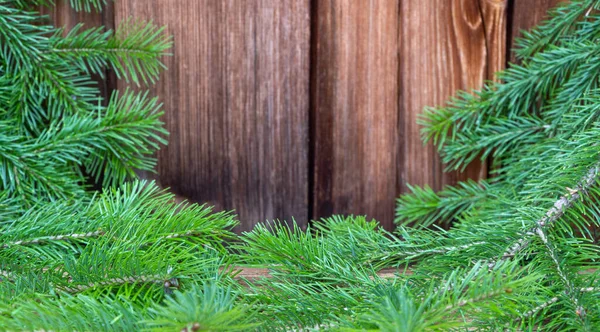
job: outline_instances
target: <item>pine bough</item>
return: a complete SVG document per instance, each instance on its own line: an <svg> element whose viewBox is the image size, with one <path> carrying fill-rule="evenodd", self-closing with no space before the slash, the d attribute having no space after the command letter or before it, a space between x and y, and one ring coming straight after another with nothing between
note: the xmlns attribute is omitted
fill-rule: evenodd
<svg viewBox="0 0 600 332"><path fill-rule="evenodd" d="M374 330L399 331L454 330L600 330L597 229L600 217L600 154L598 150L600 102L600 1L575 0L553 11L550 20L528 33L519 42L519 63L499 74L500 83L489 83L482 90L459 94L444 107L427 109L420 120L424 139L437 145L449 169L460 169L476 158L491 159L495 176L484 182L464 182L436 193L429 188L412 187L412 193L398 198L397 231L388 232L362 217L333 217L313 223L306 232L275 221L237 237L231 231L237 222L232 213L213 213L209 207L175 202L172 196L151 183L135 180L135 170L153 170L153 154L166 140L160 117L160 104L145 93L126 91L103 101L91 75L104 75L108 69L133 84L143 85L156 82L171 43L159 27L127 20L114 32L78 26L68 32L46 25L33 8L53 3L45 0L0 0L0 259L0 325L4 330L89 331L178 330L182 331L245 330ZM269 268L268 278L244 278L239 274L239 267ZM76 10L99 10L104 0L70 0ZM384 268L394 268L398 273L393 279L377 273ZM451 222L453 226L447 230L435 226ZM95 193L93 185L105 188Z"/></svg>

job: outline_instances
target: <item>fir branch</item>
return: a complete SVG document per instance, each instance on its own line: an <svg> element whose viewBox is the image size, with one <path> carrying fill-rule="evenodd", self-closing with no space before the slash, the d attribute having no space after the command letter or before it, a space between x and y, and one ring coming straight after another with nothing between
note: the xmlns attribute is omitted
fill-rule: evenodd
<svg viewBox="0 0 600 332"><path fill-rule="evenodd" d="M43 50L48 44L48 40L46 36L54 30L51 26L44 25L40 25L40 18L36 13L19 9L11 6L18 3L11 0L0 0L0 62L3 75L15 75L24 69L29 70L35 67L36 63L43 59L41 54Z"/></svg>
<svg viewBox="0 0 600 332"><path fill-rule="evenodd" d="M25 246L34 244L38 244L46 242L59 241L66 241L84 239L95 238L101 236L105 234L103 231L100 230L91 232L83 233L76 233L60 235L56 235L41 237L25 240L21 240L15 241L8 243L2 245L2 247L7 248L14 246Z"/></svg>
<svg viewBox="0 0 600 332"><path fill-rule="evenodd" d="M88 331L113 331L117 330L124 331L140 330L141 326L139 322L145 318L144 309L145 304L134 303L123 297L108 296L101 298L83 294L72 295L62 292L59 297L39 292L22 297L10 304L4 303L0 306L0 324L5 328L11 330L44 330L63 331L67 330ZM89 312L94 312L94 315L89 315ZM81 310L86 307L90 310Z"/></svg>
<svg viewBox="0 0 600 332"><path fill-rule="evenodd" d="M149 23L145 24L141 22L123 21L116 32L109 31L104 32L102 28L94 28L82 31L82 25L77 25L64 37L60 37L59 31L51 41L52 47L46 52L55 55L76 66L87 73L93 73L103 76L105 67L110 67L118 77L137 84L144 83L154 83L157 79L159 74L165 67L161 60L162 56L167 55L166 50L171 47L171 40L163 34L165 28L159 28Z"/></svg>
<svg viewBox="0 0 600 332"><path fill-rule="evenodd" d="M582 305L581 306L580 301L575 291L575 286L573 282L567 273L564 269L563 264L559 259L557 251L553 244L549 240L544 230L544 229L537 229L537 234L542 241L550 258L553 261L555 269L566 289L565 294L573 304L577 311L577 316L581 319L586 315L586 311Z"/></svg>
<svg viewBox="0 0 600 332"><path fill-rule="evenodd" d="M518 318L518 322L534 316L541 311L542 311L559 301L559 296L555 296L533 308L525 312L524 312L520 318ZM587 287L583 288L580 288L579 291L582 292L593 292L598 291L598 288L594 287ZM580 306L576 309L581 310ZM581 314L580 314L575 313L579 316L581 316Z"/></svg>
<svg viewBox="0 0 600 332"><path fill-rule="evenodd" d="M144 181L122 184L137 168L151 169L155 160L151 157L164 141L159 103L143 94L114 95L105 108L96 90L86 88L90 73L103 73L108 67L133 82L154 82L163 66L160 60L170 43L158 27L142 24L126 24L114 34L99 28L84 30L79 26L63 37L60 30L43 26L22 0L0 0L0 42L0 274L0 326L10 330L52 330L233 329L294 330L318 327L325 329L444 329L464 327L494 330L540 326L550 330L586 324L592 329L599 327L596 276L577 274L578 270L594 267L599 258L598 249L592 246L589 224L598 226L600 189L595 186L599 169L597 143L599 136L597 90L600 85L600 62L598 1L576 0L556 12L556 18L525 37L523 65L512 67L500 76L505 82L492 84L470 94L464 92L444 108L426 111L424 137L436 142L452 167L462 167L479 156L493 156L498 176L489 183L465 182L436 194L428 188L413 188L413 193L400 198L399 222L415 222L420 227L447 220L455 222L449 230L432 230L401 227L393 234L363 217L333 217L312 223L306 232L285 222L259 227L237 238L230 231L236 224L235 216L203 206L173 203L173 196ZM234 277L231 266L250 266L269 272L259 278ZM94 196L81 183L89 183L86 173L107 185L121 185ZM410 272L387 278L379 269L399 265ZM78 10L100 6L102 0L72 0ZM224 240L239 240L230 247Z"/></svg>
<svg viewBox="0 0 600 332"><path fill-rule="evenodd" d="M70 4L72 8L76 11L82 11L89 12L93 9L99 13L102 9L104 5L106 5L107 0L70 0Z"/></svg>
<svg viewBox="0 0 600 332"><path fill-rule="evenodd" d="M557 297L552 297L551 299L525 312L522 316L520 320L522 320L531 317L555 303L558 302L559 298Z"/></svg>
<svg viewBox="0 0 600 332"><path fill-rule="evenodd" d="M135 169L152 170L155 161L151 155L153 151L166 142L162 136L166 134L159 119L161 113L156 99L149 100L146 94L137 95L126 91L121 99L115 92L103 116L99 118L93 115L65 117L50 124L49 128L34 139L12 135L4 138L0 133L0 142L5 141L4 146L0 148L0 168L5 169L0 174L0 189L21 193L28 199L37 195L33 183L44 188L44 192L59 197L81 193L80 185L81 177L73 171L72 165L83 163L90 174L98 180L102 176L105 185L115 184L135 175Z"/></svg>
<svg viewBox="0 0 600 332"><path fill-rule="evenodd" d="M171 286L172 282L168 280L170 278L165 278L165 276L156 274L157 275L143 275L133 276L117 277L111 278L104 280L71 286L59 286L60 290L70 293L76 293L83 292L90 289L101 287L111 287L120 286L126 284L143 284L150 283L164 285L168 288L172 287Z"/></svg>
<svg viewBox="0 0 600 332"><path fill-rule="evenodd" d="M587 193L587 192L596 182L598 174L600 171L600 163L596 163L593 167L589 169L587 173L580 181L578 185L574 189L570 189L568 193L561 196L545 214L536 222L536 226L524 233L514 244L510 246L502 256L501 260L511 259L528 247L533 236L538 236L545 228L550 226L557 220L561 218L574 203ZM495 261L489 264L491 266L495 265Z"/></svg>
<svg viewBox="0 0 600 332"><path fill-rule="evenodd" d="M529 145L539 142L548 136L548 132L552 129L551 125L547 124L542 120L534 116L522 116L516 119L498 117L491 120L487 123L479 125L475 129L464 128L453 137L442 149L443 162L447 164L447 170L457 170L464 171L467 165L477 158L483 161L491 157L501 158L510 154L524 145Z"/></svg>
<svg viewBox="0 0 600 332"><path fill-rule="evenodd" d="M505 289L500 289L487 293L481 294L475 297L470 298L461 300L456 303L450 304L445 307L445 310L452 312L458 310L462 307L469 305L473 305L475 303L491 299L500 295L505 294L512 294L512 288L507 288Z"/></svg>
<svg viewBox="0 0 600 332"><path fill-rule="evenodd" d="M260 325L253 319L257 311L237 303L238 294L230 288L225 288L212 281L193 288L186 292L175 292L174 296L166 299L164 305L154 306L148 310L153 314L143 323L150 328L186 331L213 330L242 331L256 329Z"/></svg>
<svg viewBox="0 0 600 332"><path fill-rule="evenodd" d="M28 10L35 9L35 7L44 6L49 6L54 5L54 0L2 0L0 3L3 2L8 3L15 7L16 8L23 10Z"/></svg>
<svg viewBox="0 0 600 332"><path fill-rule="evenodd" d="M391 243L380 255L375 257L371 262L383 261L389 264L392 262L400 262L417 261L417 259L422 259L427 256L458 254L463 251L483 246L489 243L486 241L476 241L465 244L457 244L453 243L452 239L448 239L444 237L443 231L431 232L422 231L420 232L409 231L401 227L397 232L401 236L402 240L398 240ZM437 232L442 233L437 236Z"/></svg>
<svg viewBox="0 0 600 332"><path fill-rule="evenodd" d="M470 180L465 182L461 182L455 186L448 186L441 191L437 193L427 186L423 187L415 187L408 185L411 193L400 196L397 201L397 205L395 223L405 225L410 223L412 227L419 228L424 228L429 226L434 223L440 224L445 223L447 224L455 220L462 214L469 210L479 202L487 197L488 184L484 180L478 183L474 181Z"/></svg>
<svg viewBox="0 0 600 332"><path fill-rule="evenodd" d="M451 162L451 169L459 169L481 154L490 155L497 149L496 156L509 155L524 145L536 143L556 130L557 120L561 113L549 112L555 91L563 88L560 99L556 100L557 105L573 105L573 95L579 96L597 86L596 80L590 78L597 77L596 71L586 71L585 67L594 66L600 59L600 50L595 42L571 42L561 46L554 47L537 54L522 66L514 66L499 74L502 83L490 83L481 90L471 93L461 92L443 108L426 108L418 122L422 125L422 136L425 142L432 140L442 152L445 162ZM562 82L569 79L575 80L567 88ZM542 113L542 117L539 119L534 115ZM523 131L523 124L528 130ZM550 117L545 120L544 115Z"/></svg>
<svg viewBox="0 0 600 332"><path fill-rule="evenodd" d="M600 4L594 0L576 0L565 4L563 3L549 12L550 19L546 21L529 31L522 31L523 37L515 39L515 43L516 47L515 52L518 58L522 59L526 59L546 48L559 42L560 39L572 32L573 28L583 16L588 16L592 10L599 10Z"/></svg>

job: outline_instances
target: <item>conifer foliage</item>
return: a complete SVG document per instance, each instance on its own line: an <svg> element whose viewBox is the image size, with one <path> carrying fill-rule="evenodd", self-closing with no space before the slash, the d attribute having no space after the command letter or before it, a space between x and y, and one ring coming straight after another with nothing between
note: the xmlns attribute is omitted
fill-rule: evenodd
<svg viewBox="0 0 600 332"><path fill-rule="evenodd" d="M552 12L550 20L528 33L519 42L519 65L514 65L499 75L501 83L490 83L479 91L460 93L444 107L426 109L421 119L424 139L437 145L449 169L460 169L476 158L491 158L495 176L484 182L464 182L436 193L429 188L413 187L411 193L398 198L397 229L390 233L362 217L335 217L313 222L306 231L277 222L258 226L252 231L236 237L231 231L237 222L234 215L193 204L175 203L172 196L152 183L135 180L135 169L151 170L154 165L153 153L165 142L166 133L160 121L160 104L146 93L126 91L102 100L92 75L104 75L107 69L133 84L146 85L155 82L163 65L160 60L168 51L170 41L161 28L131 20L123 22L115 32L79 26L67 32L49 25L34 9L53 4L48 0L0 0L0 326L1 330L88 331L174 331L373 330L396 331L473 330L600 330L597 229L600 218L600 154L598 150L600 102L600 0L574 0ZM104 0L70 0L74 10L101 10ZM269 276L255 278L241 277L240 268L268 268ZM453 222L448 230L435 225ZM93 190L93 184L104 187L100 193Z"/></svg>

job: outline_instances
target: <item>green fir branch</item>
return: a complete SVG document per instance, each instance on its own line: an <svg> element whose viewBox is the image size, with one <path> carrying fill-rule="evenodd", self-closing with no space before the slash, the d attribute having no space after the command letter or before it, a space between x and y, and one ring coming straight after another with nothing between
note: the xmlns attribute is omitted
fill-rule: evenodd
<svg viewBox="0 0 600 332"><path fill-rule="evenodd" d="M64 38L60 35L62 31L58 31L52 40L50 50L47 52L75 66L86 73L92 73L104 76L104 69L108 67L114 71L118 77L134 83L138 85L142 82L146 84L155 83L160 72L166 68L161 61L161 57L169 54L165 52L172 46L171 40L163 33L165 28L159 28L149 23L135 22L129 20L122 22L114 33L110 31L104 32L101 27L82 30L83 25L76 25Z"/></svg>

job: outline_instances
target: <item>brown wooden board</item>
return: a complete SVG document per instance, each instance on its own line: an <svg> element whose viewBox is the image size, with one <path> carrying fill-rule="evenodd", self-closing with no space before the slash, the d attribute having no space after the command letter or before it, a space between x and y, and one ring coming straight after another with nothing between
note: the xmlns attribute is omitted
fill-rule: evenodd
<svg viewBox="0 0 600 332"><path fill-rule="evenodd" d="M73 26L76 22L85 21L87 26L103 24L112 27L130 16L168 26L166 31L174 36L173 56L165 59L169 70L163 73L157 86L149 88L164 102L166 127L171 133L169 146L160 150L157 180L183 198L215 205L218 210L236 209L242 224L237 231L249 230L258 222L277 218L290 220L293 215L303 228L309 218L320 218L335 214L367 214L391 230L396 197L407 190L407 184L429 185L436 189L466 179L487 177L486 163L471 165L463 175L456 172L445 174L435 147L422 145L416 119L425 106L443 105L458 89L478 88L505 65L508 52L520 30L534 27L559 0L352 0L193 0L129 0L109 2L108 10L101 13L74 13L68 6L68 0L58 0L56 9L46 10L58 25ZM109 77L102 87L105 95L116 85ZM117 88L124 89L126 85L120 81Z"/></svg>
<svg viewBox="0 0 600 332"><path fill-rule="evenodd" d="M395 187L397 131L398 57L397 51L398 11L398 0L357 1L335 0L314 1L313 16L313 42L311 106L314 133L314 218L322 217L337 213L366 215L379 221L389 229L392 224L396 191Z"/></svg>
<svg viewBox="0 0 600 332"><path fill-rule="evenodd" d="M457 90L468 90L480 88L485 81L492 78L493 73L503 68L506 15L506 1L463 0L443 1L430 1L406 0L401 2L400 17L401 22L399 38L400 42L400 93L399 97L400 111L398 174L398 191L407 192L407 185L428 185L438 190L445 186L469 178L479 179L488 176L485 163L475 162L462 173L456 172L445 173L437 149L430 144L424 146L421 142L417 118L425 106L443 106L450 96L454 96Z"/></svg>
<svg viewBox="0 0 600 332"><path fill-rule="evenodd" d="M486 75L485 79L491 81L496 80L495 75L497 72L504 69L506 65L506 56L507 28L509 0L479 0L480 9L485 31L486 45Z"/></svg>
<svg viewBox="0 0 600 332"><path fill-rule="evenodd" d="M306 226L308 217L308 138L310 7L309 0L262 0L248 1L226 0L130 0L114 2L117 23L130 16L153 21L159 25L167 25L167 33L174 35L173 56L165 59L169 70L162 74L159 83L153 90L164 103L166 128L170 131L169 145L159 152L158 174L161 185L172 189L175 193L195 201L213 205L219 210L235 209L242 224L236 231L249 231L256 223L275 218L291 219L293 215L301 226Z"/></svg>

